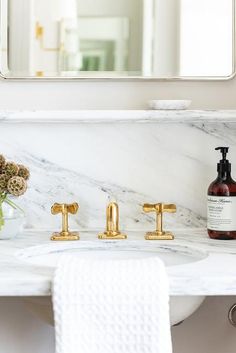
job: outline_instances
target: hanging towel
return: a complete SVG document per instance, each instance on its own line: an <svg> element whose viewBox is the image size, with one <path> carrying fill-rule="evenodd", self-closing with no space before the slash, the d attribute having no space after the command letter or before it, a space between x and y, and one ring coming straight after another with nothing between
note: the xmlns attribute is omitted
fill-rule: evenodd
<svg viewBox="0 0 236 353"><path fill-rule="evenodd" d="M54 276L53 289L53 300L56 342L56 353L172 353L169 313L169 303L168 280L164 264L159 258L155 257L143 259L117 260L80 260L78 255L63 255L60 260Z"/></svg>

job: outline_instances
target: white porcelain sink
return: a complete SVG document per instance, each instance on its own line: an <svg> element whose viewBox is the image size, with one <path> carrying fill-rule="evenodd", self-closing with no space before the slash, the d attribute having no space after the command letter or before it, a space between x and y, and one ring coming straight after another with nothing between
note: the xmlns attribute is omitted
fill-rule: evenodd
<svg viewBox="0 0 236 353"><path fill-rule="evenodd" d="M179 246L169 243L167 245L159 242L131 241L85 241L69 243L54 243L37 247L29 248L24 251L20 254L21 259L35 266L55 268L60 258L64 254L72 254L77 256L82 259L100 260L105 261L115 259L118 261L124 259L145 258L157 256L162 259L167 267L184 265L205 259L207 254L196 249ZM204 300L204 296L176 296L170 298L170 306L171 324L174 325L182 321L192 314L201 304ZM33 298L27 300L28 307L35 313L49 323L53 324L53 313L50 298Z"/></svg>
<svg viewBox="0 0 236 353"><path fill-rule="evenodd" d="M203 258L195 254L191 255L178 252L174 252L168 251L164 249L159 249L155 251L147 249L145 250L134 250L125 248L120 250L108 249L100 249L92 248L89 250L81 249L63 250L65 251L54 252L47 254L34 256L29 258L27 261L34 265L50 267L56 267L58 262L60 258L63 254L72 254L77 256L81 259L102 260L117 260L119 261L125 259L137 259L153 257L157 256L164 262L166 266L172 266L181 265L197 261Z"/></svg>

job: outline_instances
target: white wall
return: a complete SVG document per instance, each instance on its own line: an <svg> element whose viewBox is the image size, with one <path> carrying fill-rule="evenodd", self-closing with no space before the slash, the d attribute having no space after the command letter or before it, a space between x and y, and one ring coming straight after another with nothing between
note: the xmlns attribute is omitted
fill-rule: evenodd
<svg viewBox="0 0 236 353"><path fill-rule="evenodd" d="M0 109L62 109L66 110L81 109L141 109L145 108L148 100L153 99L178 99L187 98L193 100L192 108L211 109L236 109L236 79L232 80L220 82L190 82L186 81L178 82L102 82L95 83L91 82L39 82L37 83L0 81Z"/></svg>
<svg viewBox="0 0 236 353"><path fill-rule="evenodd" d="M230 325L227 317L229 308L234 304L236 300L235 297L209 297L204 303L196 313L195 313L180 326L173 328L172 333L173 333L174 353L235 353L236 341L236 328Z"/></svg>
<svg viewBox="0 0 236 353"><path fill-rule="evenodd" d="M28 312L22 300L14 298L0 298L0 313L1 317L0 322L0 353L54 353L54 336L52 327L42 323L39 319L34 317L30 312Z"/></svg>

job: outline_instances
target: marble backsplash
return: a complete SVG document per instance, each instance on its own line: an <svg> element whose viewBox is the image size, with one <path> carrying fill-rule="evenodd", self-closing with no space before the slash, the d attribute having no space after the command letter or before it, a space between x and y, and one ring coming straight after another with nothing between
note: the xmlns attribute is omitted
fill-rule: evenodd
<svg viewBox="0 0 236 353"><path fill-rule="evenodd" d="M71 124L63 122L53 124L45 122L31 123L0 123L0 151L10 159L21 162L30 167L31 175L28 192L17 201L25 209L27 216L26 228L57 229L60 224L60 216L51 216L50 206L55 202L79 202L80 208L78 215L71 217L71 228L90 229L105 227L105 211L108 200L116 200L120 206L120 222L122 228L152 230L155 226L154 217L143 213L142 204L146 202L157 202L176 203L178 213L165 215L165 223L168 228L204 227L206 223L206 197L208 184L216 177L216 164L220 157L214 148L220 145L230 145L229 157L232 163L232 174L236 177L236 159L234 164L236 152L236 122L190 121L181 123L156 121L145 124L128 122L86 123L79 122Z"/></svg>

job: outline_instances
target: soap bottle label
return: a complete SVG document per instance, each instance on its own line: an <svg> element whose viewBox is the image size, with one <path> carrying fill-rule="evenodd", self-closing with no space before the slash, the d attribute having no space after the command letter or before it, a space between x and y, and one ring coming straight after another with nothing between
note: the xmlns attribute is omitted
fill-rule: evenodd
<svg viewBox="0 0 236 353"><path fill-rule="evenodd" d="M207 204L208 208L207 223L207 229L221 231L236 231L236 196L214 196L208 195L208 200Z"/></svg>

